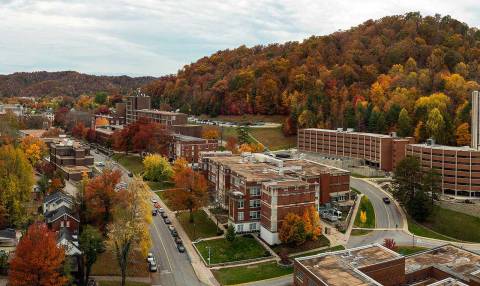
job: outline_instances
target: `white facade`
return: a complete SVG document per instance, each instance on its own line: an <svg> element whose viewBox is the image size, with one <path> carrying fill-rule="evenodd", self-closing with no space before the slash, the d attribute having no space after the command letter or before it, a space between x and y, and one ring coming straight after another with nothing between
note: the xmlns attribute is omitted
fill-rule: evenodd
<svg viewBox="0 0 480 286"><path fill-rule="evenodd" d="M262 226L260 228L260 237L266 242L270 245L280 244L281 243L278 232L272 233L274 232L271 232L267 229Z"/></svg>
<svg viewBox="0 0 480 286"><path fill-rule="evenodd" d="M479 147L480 141L480 134L479 129L480 121L479 123L480 117L480 113L479 115L480 110L479 106L480 102L480 95L479 91L473 91L472 94L472 109L471 113L472 117L471 128L471 147L478 150L480 146Z"/></svg>

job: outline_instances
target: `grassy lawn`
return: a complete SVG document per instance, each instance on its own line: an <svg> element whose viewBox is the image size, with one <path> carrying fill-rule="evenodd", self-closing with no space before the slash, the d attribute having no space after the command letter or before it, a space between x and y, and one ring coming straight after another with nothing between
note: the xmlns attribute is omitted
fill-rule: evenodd
<svg viewBox="0 0 480 286"><path fill-rule="evenodd" d="M145 181L152 190L162 190L171 188L175 186L175 184L174 183L170 181L158 182L149 181Z"/></svg>
<svg viewBox="0 0 480 286"><path fill-rule="evenodd" d="M93 266L91 275L104 276L120 276L121 274L114 252L106 251L99 255L96 262ZM140 250L133 250L130 255L128 259L127 276L136 277L149 277L149 274L145 258L141 253Z"/></svg>
<svg viewBox="0 0 480 286"><path fill-rule="evenodd" d="M363 196L361 200L359 208L355 219L354 224L355 227L364 228L375 228L375 214L373 206L367 196ZM366 222L362 224L361 218L360 220L361 213L362 211L366 211Z"/></svg>
<svg viewBox="0 0 480 286"><path fill-rule="evenodd" d="M202 209L193 213L194 220L194 224L189 222L189 216L190 216L188 211L181 212L176 214L178 220L189 237L193 241L202 238L217 236L217 229L216 225L207 215Z"/></svg>
<svg viewBox="0 0 480 286"><path fill-rule="evenodd" d="M281 244L272 246L271 248L277 253L280 253L281 250L284 249L286 250L288 254L292 254L306 251L323 247L328 246L330 245L330 241L324 236L322 235L315 241L307 241L301 245L298 246L294 244L290 245Z"/></svg>
<svg viewBox="0 0 480 286"><path fill-rule="evenodd" d="M98 281L99 286L120 286L121 284L121 282L119 281ZM150 285L149 283L137 282L132 282L126 281L126 286L146 286Z"/></svg>
<svg viewBox="0 0 480 286"><path fill-rule="evenodd" d="M196 246L204 259L208 262L208 247L211 247L211 264L222 263L257 258L265 257L266 251L261 244L258 243L255 238L247 236L237 236L233 242L230 242L223 238L211 240L202 241L196 244Z"/></svg>
<svg viewBox="0 0 480 286"><path fill-rule="evenodd" d="M274 261L272 262L267 262L237 267L225 268L218 270L214 270L212 271L217 280L223 285L231 285L256 281L278 277L285 275L291 274L293 271L293 267L286 267L280 266Z"/></svg>
<svg viewBox="0 0 480 286"><path fill-rule="evenodd" d="M286 149L291 148L296 146L297 142L297 137L295 136L285 137L280 127L276 128L250 128L250 134L256 139L271 150L275 150Z"/></svg>
<svg viewBox="0 0 480 286"><path fill-rule="evenodd" d="M480 243L480 218L437 206L435 206L433 212L427 220L427 221L421 224L410 219L408 221L410 233L411 232L415 234L421 236L452 241L456 240Z"/></svg>
<svg viewBox="0 0 480 286"><path fill-rule="evenodd" d="M137 156L121 154L113 154L112 158L127 169L133 173L138 174L142 172L143 170L143 165L141 157Z"/></svg>
<svg viewBox="0 0 480 286"><path fill-rule="evenodd" d="M397 246L397 248L395 251L400 254L405 255L403 256L409 255L422 251L426 250L429 248L422 247L404 246Z"/></svg>
<svg viewBox="0 0 480 286"><path fill-rule="evenodd" d="M328 248L325 249L312 251L307 253L290 256L292 258L296 258L300 257L309 256L322 253L331 252L335 251L344 250L345 248L344 246L340 245L337 246Z"/></svg>

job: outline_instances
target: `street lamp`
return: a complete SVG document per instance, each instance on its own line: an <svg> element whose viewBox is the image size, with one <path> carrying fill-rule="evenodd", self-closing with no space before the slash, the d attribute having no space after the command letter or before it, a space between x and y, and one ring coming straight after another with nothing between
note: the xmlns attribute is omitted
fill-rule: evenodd
<svg viewBox="0 0 480 286"><path fill-rule="evenodd" d="M211 247L210 246L206 246L206 247L208 250L208 265L210 265L211 261Z"/></svg>

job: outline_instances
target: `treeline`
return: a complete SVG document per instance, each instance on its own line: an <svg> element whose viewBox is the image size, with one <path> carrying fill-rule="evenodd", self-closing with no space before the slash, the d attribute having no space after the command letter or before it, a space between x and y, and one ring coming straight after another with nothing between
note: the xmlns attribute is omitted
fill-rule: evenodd
<svg viewBox="0 0 480 286"><path fill-rule="evenodd" d="M38 72L27 72L15 73L8 75L0 75L0 97L15 97L19 96L32 97L40 97L47 96L51 97L60 96L69 96L76 97L82 94L89 94L104 91L116 91L125 94L149 82L155 78L151 77L138 77L134 78L127 76L97 76L84 74L72 71L51 72L42 71Z"/></svg>
<svg viewBox="0 0 480 286"><path fill-rule="evenodd" d="M288 116L284 124L284 133L294 135L297 128L310 127L353 127L360 131L383 132L395 130L401 125L403 135L416 135L419 140L432 136L442 143L456 144L456 129L469 121L469 107L468 100L470 91L477 89L480 75L480 31L448 16L439 15L422 17L419 13L409 13L404 15L390 16L375 21L371 20L349 30L338 32L325 36L313 36L301 42L291 42L248 48L244 46L231 50L220 51L183 68L176 76L163 77L144 86L143 90L152 97L154 106L162 108L179 108L184 112L214 116L222 114L284 114ZM462 126L461 138L469 137L464 131L469 129ZM404 108L401 124L398 117ZM429 98L432 94L436 94L434 99Z"/></svg>

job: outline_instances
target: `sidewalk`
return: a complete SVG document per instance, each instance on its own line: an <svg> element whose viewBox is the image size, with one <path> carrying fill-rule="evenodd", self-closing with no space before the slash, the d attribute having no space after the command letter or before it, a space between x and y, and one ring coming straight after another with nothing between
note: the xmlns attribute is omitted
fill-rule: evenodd
<svg viewBox="0 0 480 286"><path fill-rule="evenodd" d="M192 242L175 216L175 212L171 211L156 193L152 191L152 192L158 199L161 206L165 211L170 219L173 225L177 231L179 236L182 240L184 242L184 246L189 257L194 271L198 278L201 282L207 285L213 285L215 286L220 285L213 275L209 268L206 267L196 251L193 246Z"/></svg>

